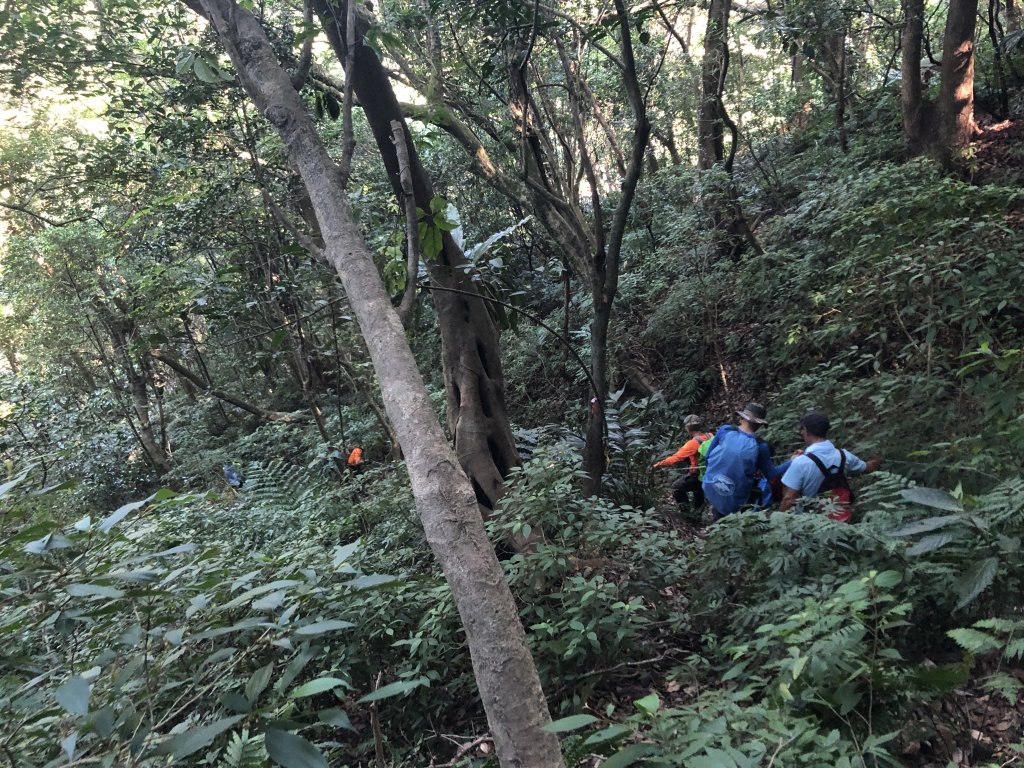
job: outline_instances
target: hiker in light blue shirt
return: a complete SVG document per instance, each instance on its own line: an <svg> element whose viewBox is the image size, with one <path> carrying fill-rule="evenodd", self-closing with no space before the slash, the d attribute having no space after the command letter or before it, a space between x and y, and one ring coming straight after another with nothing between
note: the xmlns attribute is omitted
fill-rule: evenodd
<svg viewBox="0 0 1024 768"><path fill-rule="evenodd" d="M837 449L827 437L830 427L830 423L826 414L820 411L810 410L800 420L799 432L807 445L802 454L792 459L789 467L782 477L783 495L780 510L785 511L794 506L799 497L812 497L818 494L826 480L826 473L835 474L841 470L844 475L857 475L876 471L881 465L881 458L873 458L866 462L845 449Z"/></svg>

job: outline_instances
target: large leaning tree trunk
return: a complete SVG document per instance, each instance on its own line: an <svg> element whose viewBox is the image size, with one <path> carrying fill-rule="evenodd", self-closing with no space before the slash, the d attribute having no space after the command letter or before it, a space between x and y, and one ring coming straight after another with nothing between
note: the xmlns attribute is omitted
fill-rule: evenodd
<svg viewBox="0 0 1024 768"><path fill-rule="evenodd" d="M940 125L938 153L948 163L954 162L957 153L969 143L975 131L974 110L974 41L977 18L978 0L951 0L944 34L940 92L938 105Z"/></svg>
<svg viewBox="0 0 1024 768"><path fill-rule="evenodd" d="M441 338L443 371L446 388L448 425L455 442L456 455L470 479L484 515L493 510L504 491L504 481L510 469L520 464L506 409L498 330L470 272L466 257L448 232L442 232L442 250L435 259L426 260ZM347 1L312 0L336 56L343 65L351 63L352 89L371 129L400 207L404 198L392 123L397 120L405 128L405 119L386 70L374 50L363 43L371 21L362 5L354 9L354 50L348 52ZM403 131L416 207L427 212L435 193L407 129Z"/></svg>
<svg viewBox="0 0 1024 768"><path fill-rule="evenodd" d="M908 154L912 156L919 154L923 147L923 100L920 61L922 52L925 0L902 0L905 19L901 43L901 104L904 135Z"/></svg>
<svg viewBox="0 0 1024 768"><path fill-rule="evenodd" d="M210 20L228 52L242 84L265 117L276 128L309 193L324 241L326 258L337 270L364 338L381 385L385 407L405 454L415 501L429 544L445 572L465 630L476 679L501 766L509 768L553 768L563 766L557 737L542 730L550 717L512 595L485 533L473 489L444 437L399 321L349 207L338 166L331 159L286 72L280 66L261 25L250 12L230 0L184 0L189 6Z"/></svg>

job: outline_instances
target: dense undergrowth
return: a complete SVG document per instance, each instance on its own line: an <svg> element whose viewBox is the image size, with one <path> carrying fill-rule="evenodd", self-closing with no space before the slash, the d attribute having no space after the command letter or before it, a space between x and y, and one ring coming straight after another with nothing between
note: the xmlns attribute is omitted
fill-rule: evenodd
<svg viewBox="0 0 1024 768"><path fill-rule="evenodd" d="M850 155L839 155L821 124L753 150L738 172L748 213L767 216L756 232L765 253L733 262L712 259L687 174L668 168L645 182L643 214L651 223L626 243L639 267L623 277L616 342L629 359L643 358L664 393L647 399L620 392L611 404L608 499L579 498L577 404L568 400L566 382L581 378L561 352L544 352L545 333L525 326L508 340L510 400L527 461L488 527L495 542L543 533L534 547L503 560L571 765L762 766L987 765L1021 758L1019 721L1000 727L1017 707L1021 690L1024 485L1018 476L1024 453L1022 314L1017 296L1024 274L1019 189L995 184L980 187L942 174L929 161L898 162L884 108L861 106ZM427 764L491 765L485 742L459 751L487 733L453 601L426 546L401 467L384 461L338 482L327 451L310 431L281 424L208 433L201 406L183 406L172 428L180 452L173 490L141 489L125 434L113 434L124 462L108 461L88 441L69 454L56 480L20 456L0 489L0 670L0 751L12 765L56 765L82 760L107 765L310 765ZM774 418L767 437L788 448L797 414L812 404L834 414L838 438L858 451L881 450L892 469L861 487L857 524L843 525L816 516L742 513L696 537L663 508L664 486L649 465L678 432L679 417L703 402L717 418L751 394L768 399ZM218 480L224 462L242 467L247 483L236 492ZM369 431L369 417L346 405L349 434ZM80 475L79 487L43 487ZM539 298L557 306L555 283ZM569 309L578 326L586 305Z"/></svg>

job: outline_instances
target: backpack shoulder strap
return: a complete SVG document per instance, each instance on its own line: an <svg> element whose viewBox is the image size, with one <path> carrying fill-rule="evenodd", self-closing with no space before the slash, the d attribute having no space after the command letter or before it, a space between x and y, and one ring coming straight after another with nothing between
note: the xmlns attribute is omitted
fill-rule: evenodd
<svg viewBox="0 0 1024 768"><path fill-rule="evenodd" d="M813 453L804 453L803 455L811 460L822 474L823 476L828 477L829 473L823 462ZM841 463L840 467L842 468L843 464Z"/></svg>
<svg viewBox="0 0 1024 768"><path fill-rule="evenodd" d="M840 462L838 472L841 475L845 475L846 457L846 452L839 448L840 458Z"/></svg>

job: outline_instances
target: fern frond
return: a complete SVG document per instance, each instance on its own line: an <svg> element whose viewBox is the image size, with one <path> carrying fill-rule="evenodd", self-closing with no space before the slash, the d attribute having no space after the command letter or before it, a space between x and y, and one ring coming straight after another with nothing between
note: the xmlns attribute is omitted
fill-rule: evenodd
<svg viewBox="0 0 1024 768"><path fill-rule="evenodd" d="M242 729L242 731L233 733L231 741L225 749L217 768L265 768L269 759L265 749L263 733L253 736L249 735L248 729Z"/></svg>

